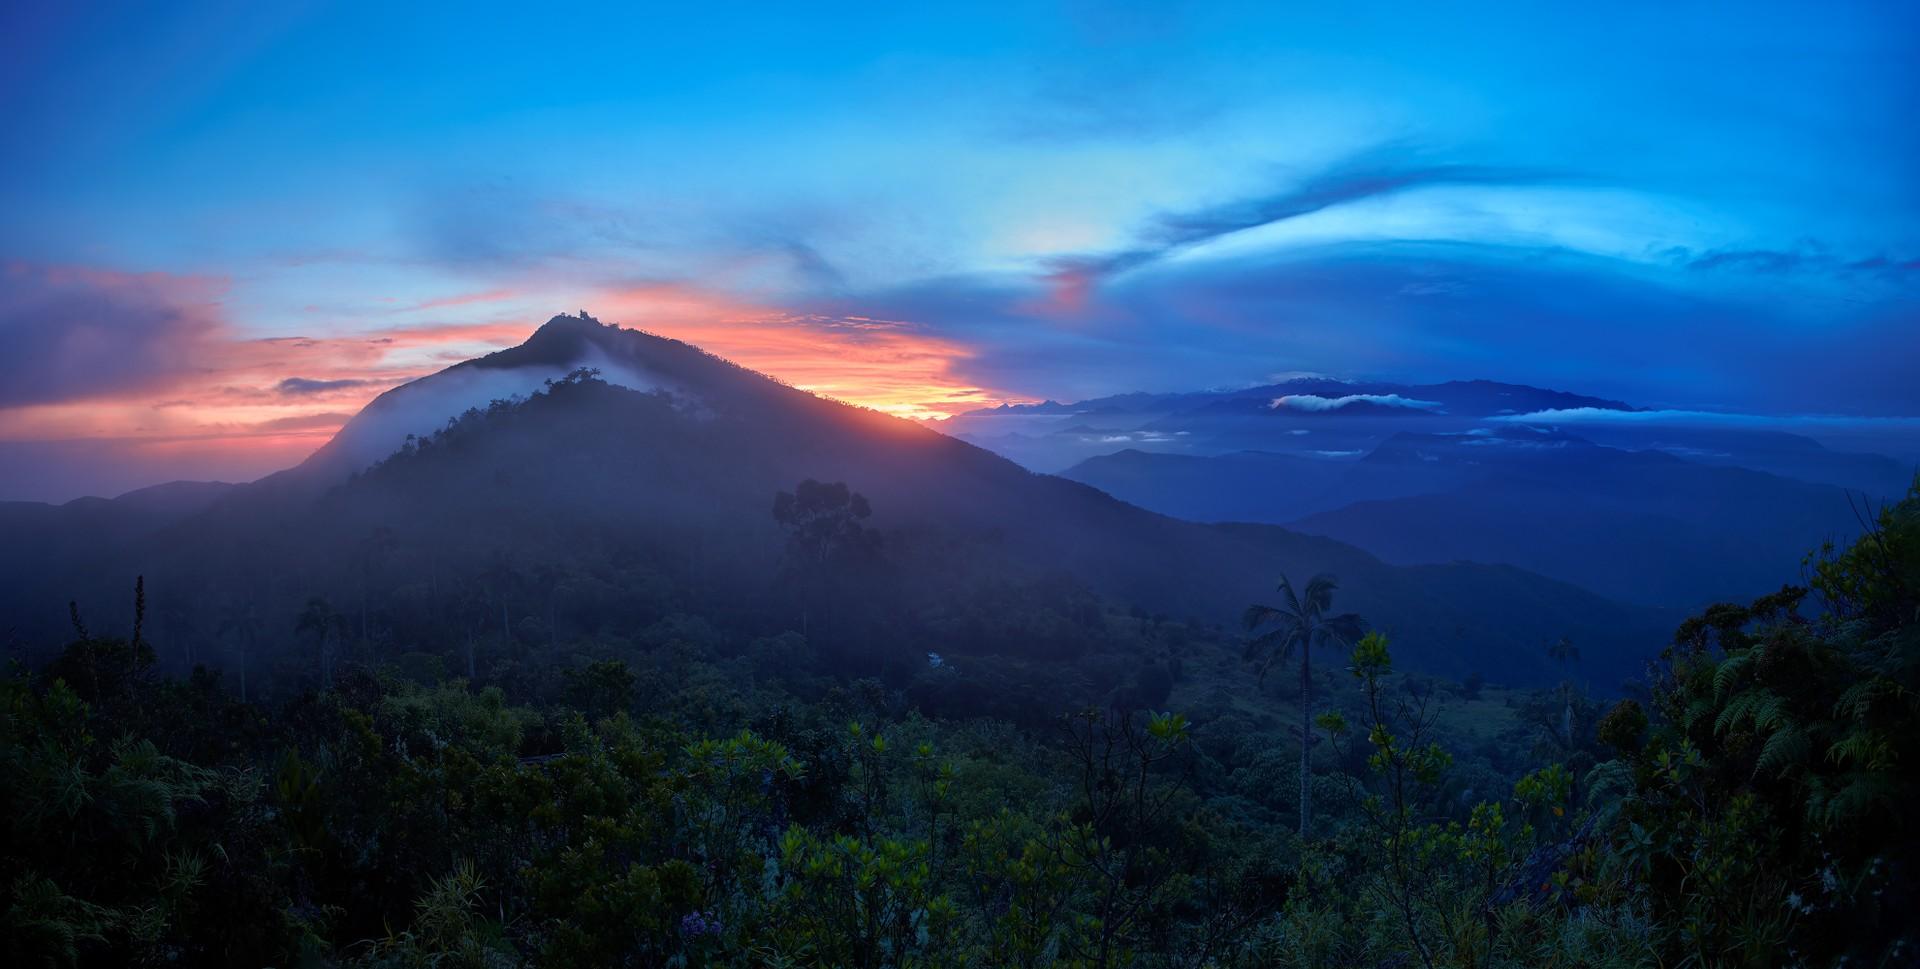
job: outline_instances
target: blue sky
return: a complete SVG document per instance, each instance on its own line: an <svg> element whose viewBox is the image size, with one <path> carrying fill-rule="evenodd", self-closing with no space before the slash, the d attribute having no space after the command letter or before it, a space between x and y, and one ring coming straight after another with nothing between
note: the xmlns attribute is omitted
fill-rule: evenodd
<svg viewBox="0 0 1920 969"><path fill-rule="evenodd" d="M37 372L33 395L0 393L0 437L14 440L240 433L267 421L349 411L355 399L254 399L245 410L149 421L137 408L369 371L362 394L581 306L623 323L666 331L836 394L923 415L971 402L1248 384L1291 371L1408 379L1486 377L1559 386L1655 406L1775 413L1920 415L1920 237L1920 8L1910 4L1681 4L605 4L15 4L0 13L0 264L0 380ZM867 391L828 371L851 354L876 366L905 359L916 380ZM340 343L400 335L407 352L378 356L340 352ZM309 355L261 355L261 339L298 337ZM91 380L45 376L125 374L118 397Z"/></svg>

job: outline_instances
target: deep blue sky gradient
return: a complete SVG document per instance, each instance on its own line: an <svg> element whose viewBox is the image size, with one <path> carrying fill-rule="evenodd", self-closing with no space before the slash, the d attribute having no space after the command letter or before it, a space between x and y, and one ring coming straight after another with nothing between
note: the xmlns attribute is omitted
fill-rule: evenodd
<svg viewBox="0 0 1920 969"><path fill-rule="evenodd" d="M217 324L232 336L330 336L402 325L537 320L634 287L685 287L808 319L880 318L963 348L954 379L1012 399L1239 385L1294 371L1415 380L1484 377L1559 386L1654 406L1770 413L1920 415L1920 5L1908 3L726 4L165 4L9 4L0 14L0 258L16 291L50 265L218 280ZM0 340L15 349L55 345L41 329L70 325L37 293L0 293ZM0 365L0 381L40 363L22 350Z"/></svg>

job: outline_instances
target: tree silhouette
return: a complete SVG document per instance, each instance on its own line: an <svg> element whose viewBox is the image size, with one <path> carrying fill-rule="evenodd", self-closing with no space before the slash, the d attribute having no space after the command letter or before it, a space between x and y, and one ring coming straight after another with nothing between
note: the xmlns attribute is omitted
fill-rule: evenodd
<svg viewBox="0 0 1920 969"><path fill-rule="evenodd" d="M593 662L582 668L565 671L570 697L579 707L595 718L608 717L629 707L636 677L622 660L612 659Z"/></svg>
<svg viewBox="0 0 1920 969"><path fill-rule="evenodd" d="M552 564L541 564L534 567L533 574L536 585L543 590L546 601L546 624L550 649L559 648L558 625L558 605L561 594L571 585L571 577L567 570L561 566Z"/></svg>
<svg viewBox="0 0 1920 969"><path fill-rule="evenodd" d="M321 689L330 689L333 683L334 666L337 658L334 644L350 632L348 620L321 597L311 597L296 621L295 632L316 637Z"/></svg>
<svg viewBox="0 0 1920 969"><path fill-rule="evenodd" d="M248 702L248 668L250 656L256 651L261 625L261 621L252 597L244 595L240 598L228 600L224 607L218 634L224 638L231 635L230 641L238 655L240 695L242 704Z"/></svg>
<svg viewBox="0 0 1920 969"><path fill-rule="evenodd" d="M842 482L822 483L809 478L799 483L794 491L777 493L771 514L788 535L786 567L791 577L802 586L802 635L806 635L813 599L823 597L828 585L844 568L869 561L879 548L879 533L861 524L872 514L868 500Z"/></svg>
<svg viewBox="0 0 1920 969"><path fill-rule="evenodd" d="M464 634L464 654L466 677L470 682L477 681L477 639L490 620L491 596L485 583L475 582L470 584L463 584L455 600L455 610L458 617L458 626Z"/></svg>
<svg viewBox="0 0 1920 969"><path fill-rule="evenodd" d="M1245 628L1258 634L1247 641L1245 660L1257 663L1258 676L1262 682L1271 666L1292 656L1297 649L1300 656L1301 723L1295 728L1301 745L1299 775L1300 836L1308 837L1311 819L1311 746L1317 741L1312 729L1312 687L1310 657L1314 643L1349 645L1361 636L1365 622L1355 613L1328 615L1338 579L1324 572L1313 577L1300 595L1284 575L1276 586L1285 603L1279 607L1256 604L1249 607L1244 616Z"/></svg>
<svg viewBox="0 0 1920 969"><path fill-rule="evenodd" d="M144 581L136 579L133 636L130 640L91 633L82 620L78 603L70 600L68 608L75 638L47 668L49 677L64 679L83 699L93 703L121 702L136 693L139 686L150 678L155 658L153 650L141 637L144 614Z"/></svg>
<svg viewBox="0 0 1920 969"><path fill-rule="evenodd" d="M503 555L495 554L481 574L482 581L499 607L503 643L510 648L514 640L509 614L509 596L515 586L521 583L521 574Z"/></svg>
<svg viewBox="0 0 1920 969"><path fill-rule="evenodd" d="M1551 659L1564 666L1573 667L1578 665L1580 658L1580 651L1569 639L1563 636L1555 643L1548 647L1548 654ZM1562 681L1561 688L1563 703L1563 719L1562 726L1565 742L1572 747L1574 740L1572 730L1573 709L1571 704L1572 680L1570 676Z"/></svg>

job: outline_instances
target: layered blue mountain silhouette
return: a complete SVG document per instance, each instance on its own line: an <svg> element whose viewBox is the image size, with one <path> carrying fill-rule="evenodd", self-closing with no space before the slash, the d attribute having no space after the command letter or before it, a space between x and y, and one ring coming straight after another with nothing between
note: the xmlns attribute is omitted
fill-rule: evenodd
<svg viewBox="0 0 1920 969"><path fill-rule="evenodd" d="M675 341L578 317L555 317L521 346L464 363L382 395L306 463L249 485L186 489L178 502L129 497L101 504L133 522L48 538L100 516L85 506L0 508L0 538L31 534L75 551L12 577L0 609L24 632L63 625L67 601L118 602L131 575L145 575L154 605L188 623L233 625L211 612L293 612L315 589L357 591L378 583L385 597L447 611L447 622L477 621L457 607L462 588L485 589L501 575L566 576L607 596L644 588L647 603L701 602L749 629L787 629L783 536L770 513L774 494L806 478L846 482L869 498L884 541L885 618L873 618L862 648L953 655L970 646L941 640L954 602L1041 588L1063 610L1083 595L1227 625L1285 575L1339 574L1343 603L1395 637L1397 659L1412 669L1538 683L1558 675L1542 645L1565 636L1583 644L1589 676L1602 685L1632 674L1662 646L1678 615L1652 596L1613 597L1495 559L1459 564L1414 563L1416 549L1389 548L1400 566L1341 539L1268 524L1211 524L1179 518L1230 517L1080 470L1079 476L1173 516L1128 503L1087 484L1041 473L925 426L813 396ZM1306 463L1301 455L1221 456L1218 466L1248 477L1220 494L1246 503L1273 475L1347 501L1289 506L1329 514L1358 498L1340 482L1377 467L1384 483L1363 496L1384 502L1460 491L1476 474L1456 466L1478 451L1463 439L1451 448L1408 440L1365 461ZM1303 417L1222 413L1223 427L1256 419L1371 427L1384 418L1348 409L1365 405L1449 422L1453 408L1481 413L1543 405L1614 406L1608 403L1489 383L1361 390L1378 398L1322 406ZM1232 401L1136 396L1103 405L1150 417L1242 406ZM991 647L1009 653L1044 648L1029 630L1011 630ZM1334 399L1331 386L1294 384L1275 395ZM1099 423L1098 415L1032 409L1052 419ZM1158 457L1131 452L1104 460L1153 466ZM601 379L567 379L579 367L597 368ZM1514 447L1516 469L1540 460Z"/></svg>

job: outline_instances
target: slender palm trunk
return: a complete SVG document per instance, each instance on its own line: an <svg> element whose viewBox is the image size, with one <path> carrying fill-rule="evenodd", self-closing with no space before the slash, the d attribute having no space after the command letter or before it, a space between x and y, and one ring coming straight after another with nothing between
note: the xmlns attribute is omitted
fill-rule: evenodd
<svg viewBox="0 0 1920 969"><path fill-rule="evenodd" d="M1312 685L1310 671L1310 640L1302 642L1300 674L1301 693L1300 754L1299 780L1300 784L1299 801L1300 836L1303 841L1309 836L1311 820L1311 797L1310 793L1312 728Z"/></svg>

